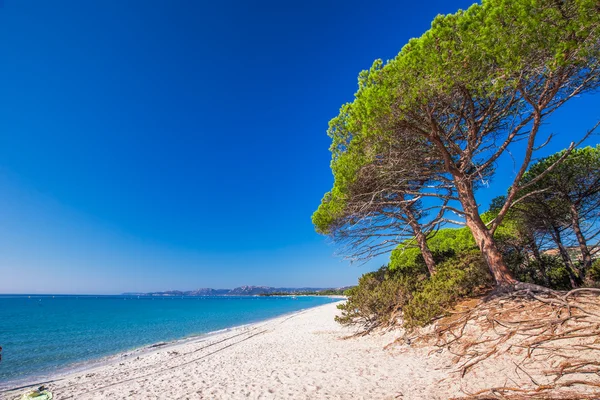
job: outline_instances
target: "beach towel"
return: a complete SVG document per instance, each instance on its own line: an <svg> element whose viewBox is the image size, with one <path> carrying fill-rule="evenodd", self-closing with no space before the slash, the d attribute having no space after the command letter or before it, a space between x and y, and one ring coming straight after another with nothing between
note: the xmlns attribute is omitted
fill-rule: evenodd
<svg viewBox="0 0 600 400"><path fill-rule="evenodd" d="M22 395L24 396L22 396L19 400L49 400L53 399L53 396L51 392L47 390L35 390Z"/></svg>

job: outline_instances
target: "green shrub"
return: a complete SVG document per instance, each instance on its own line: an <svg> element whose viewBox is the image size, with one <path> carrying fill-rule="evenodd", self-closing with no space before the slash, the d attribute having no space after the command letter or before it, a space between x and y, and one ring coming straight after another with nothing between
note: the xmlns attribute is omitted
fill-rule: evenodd
<svg viewBox="0 0 600 400"><path fill-rule="evenodd" d="M568 270L561 258L557 256L542 255L543 267L538 270L544 271L548 281L547 283L539 283L553 289L560 290L568 290L572 289Z"/></svg>
<svg viewBox="0 0 600 400"><path fill-rule="evenodd" d="M364 274L359 281L359 285L347 291L348 301L339 306L343 313L335 319L342 324L360 324L368 330L378 326L395 324L397 316L401 314L404 326L409 329L424 325L441 316L462 298L480 294L482 289L491 287L493 283L489 270L468 228L442 229L428 239L428 245L437 264L437 273L431 278L420 251L412 242L402 243L392 252L389 265L371 273ZM560 257L542 254L539 260L532 257L532 250L525 239L520 236L515 221L508 221L497 230L495 237L507 265L519 281L532 283L558 290L569 290L571 286L569 271ZM587 271L581 271L586 285L600 287L600 260L596 260ZM489 213L483 216L485 220L491 220L493 215Z"/></svg>
<svg viewBox="0 0 600 400"><path fill-rule="evenodd" d="M405 246L401 244L391 252L389 269L399 274L427 274L427 268L420 250L419 248L405 248Z"/></svg>
<svg viewBox="0 0 600 400"><path fill-rule="evenodd" d="M409 275L402 275L391 272L386 265L377 271L365 274L359 279L358 285L345 292L348 297L347 301L337 306L342 311L340 315L335 317L336 321L343 325L361 325L364 329L369 330L382 325L393 325L400 309L407 303L412 292L417 285L414 278Z"/></svg>
<svg viewBox="0 0 600 400"><path fill-rule="evenodd" d="M523 282L532 283L557 290L567 290L571 289L571 284L567 268L561 258L557 256L542 254L539 260L531 258L526 258L521 262L508 264L509 267L519 281Z"/></svg>
<svg viewBox="0 0 600 400"><path fill-rule="evenodd" d="M369 330L379 326L393 325L401 312L404 326L408 328L424 325L433 319L443 315L446 308L451 306L462 297L478 294L481 289L491 285L492 281L482 256L478 251L469 251L448 259L438 264L438 271L433 277L428 279L426 274L414 265L410 268L397 268L393 270L387 267L383 267L377 271L365 274L359 280L359 285L347 291L348 300L337 307L343 312L335 320L344 325L358 324Z"/></svg>
<svg viewBox="0 0 600 400"><path fill-rule="evenodd" d="M558 290L566 290L571 288L569 274L561 258L557 256L542 254L539 260L528 257L524 257L511 259L505 256L505 259L511 260L507 264L509 268L514 274L517 279L522 282L532 283Z"/></svg>
<svg viewBox="0 0 600 400"><path fill-rule="evenodd" d="M594 282L600 282L600 259L598 259L594 261L592 265L587 272L587 277Z"/></svg>
<svg viewBox="0 0 600 400"><path fill-rule="evenodd" d="M468 228L461 228L457 229L447 228L438 231L430 237L427 241L428 246L434 257L436 263L440 263L448 259L456 256L456 254L470 251L477 248L476 244L470 231ZM427 274L427 269L423 258L419 248L409 247L408 243L401 244L391 252L389 270L406 274L410 273L419 274Z"/></svg>
<svg viewBox="0 0 600 400"><path fill-rule="evenodd" d="M479 251L472 251L467 253L463 253L438 265L438 272L430 279L423 282L410 298L408 302L403 308L403 318L406 329L425 325L432 320L445 314L445 310L453 305L461 298L477 294L484 288L491 286L492 280L484 260Z"/></svg>

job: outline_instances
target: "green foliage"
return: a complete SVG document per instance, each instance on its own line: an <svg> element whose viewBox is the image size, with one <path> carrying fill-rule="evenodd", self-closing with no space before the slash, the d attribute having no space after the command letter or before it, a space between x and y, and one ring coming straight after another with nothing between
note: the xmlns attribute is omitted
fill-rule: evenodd
<svg viewBox="0 0 600 400"><path fill-rule="evenodd" d="M510 263L509 267L519 281L523 282L532 283L557 290L567 290L571 289L571 285L568 271L562 259L557 256L542 254L539 259L523 256L520 262Z"/></svg>
<svg viewBox="0 0 600 400"><path fill-rule="evenodd" d="M339 115L330 121L328 133L332 139L331 149L334 184L312 217L317 232L330 234L344 218L352 224L354 215L347 213L351 189L363 167L383 157L381 149L394 142L416 143L418 149L435 149L415 162L410 159L402 165L403 170L417 172L425 160L428 180L442 164L446 176L461 176L452 188L472 196L477 181L493 173L495 159L490 154L501 155L515 139L533 135L532 119L541 115L545 118L565 100L597 88L600 81L598 65L600 58L600 14L597 0L540 1L536 0L484 0L463 11L436 17L428 31L407 43L396 57L386 63L377 59L369 70L361 72L354 101L341 107ZM428 279L422 254L409 239L392 252L389 267L362 276L358 286L349 290L347 303L340 306L342 314L337 321L346 324L360 322L368 328L394 322L398 312L402 312L407 327L422 325L439 316L462 297L471 295L491 283L470 231L466 229L441 229L426 241L439 266L436 274ZM539 254L535 240L535 229L528 229L524 215L510 212L493 235L506 263L520 280L565 289L569 284L568 271L560 259ZM591 151L584 150L577 163L556 170L526 190L544 189L557 182L564 182L575 188L585 188L588 182L574 177L584 162L589 164ZM533 166L517 186L531 182L561 154ZM565 214L564 199L554 196L533 219L549 210ZM484 223L492 222L505 202L499 198L493 203L490 211L481 216ZM421 186L412 191L430 194L437 189L435 185ZM475 219L478 208L462 201L463 208ZM600 169L593 170L585 179L597 180ZM597 276L600 267L595 264L587 276ZM507 129L521 121L523 130ZM557 191L544 191L549 196Z"/></svg>
<svg viewBox="0 0 600 400"><path fill-rule="evenodd" d="M542 196L540 200L528 203L529 198L523 203L519 204L507 214L502 223L498 228L494 237L503 254L503 258L511 271L519 281L532 283L558 290L568 290L572 288L568 269L561 257L542 253L536 255L533 247L537 247L535 235L540 233L539 223L544 219L565 218L553 213L559 208L568 207L568 203L552 208L548 207L551 202L564 203L563 199L556 199L559 189L553 186L561 180L567 180L569 175L588 175L584 172L587 168L579 163L587 158L584 157L578 161L574 160L583 154L589 155L596 151L589 147L584 149L576 149L564 161L570 163L576 161L577 167L560 165L529 189L543 192L535 196ZM533 165L525 175L523 182L526 183L538 176L563 155L564 151L555 154ZM493 200L489 210L481 217L486 223L496 216L504 200L504 195ZM594 186L580 181L579 190L585 191ZM558 225L563 224L562 220L553 222ZM584 163L591 166L588 158ZM536 202L541 201L542 205ZM562 212L568 213L568 210Z"/></svg>
<svg viewBox="0 0 600 400"><path fill-rule="evenodd" d="M330 233L336 220L343 213L345 201L344 202L345 197L338 188L334 188L324 196L321 204L312 216L312 222L315 227L315 229L318 233L326 235Z"/></svg>
<svg viewBox="0 0 600 400"><path fill-rule="evenodd" d="M479 295L485 289L491 287L493 282L481 253L476 248L473 238L468 229L442 229L428 241L437 261L437 274L428 278L427 270L419 250L415 248L404 249L402 245L392 252L389 267L383 267L378 271L365 274L359 280L359 285L344 292L348 297L348 302L337 307L342 310L342 314L336 320L345 325L360 324L368 330L378 326L395 324L397 317L402 316L403 326L409 329L427 324L431 321L444 315L446 311L462 298ZM559 290L571 289L568 271L560 257L542 254L539 259L534 259L524 251L525 247L519 236L518 221L508 218L497 232L503 253L509 267L520 281L532 283ZM600 260L597 260L587 274L588 279L600 282ZM493 218L494 214L490 212L484 219Z"/></svg>
<svg viewBox="0 0 600 400"><path fill-rule="evenodd" d="M471 251L449 259L438 265L438 271L431 279L424 281L411 297L409 301L403 308L404 327L411 328L424 325L441 316L461 298L476 295L483 289L491 286L493 282L486 265L479 251Z"/></svg>
<svg viewBox="0 0 600 400"><path fill-rule="evenodd" d="M588 147L577 149L573 149L563 161L547 173L532 186L528 190L528 192L547 188L552 188L547 195L554 196L559 193L565 196L569 196L581 197L581 191L587 191L591 187L595 189L597 184L597 178L600 173L600 144L595 147L587 146ZM537 178L558 160L564 156L566 151L564 150L543 159L532 165L524 176L522 183L524 185Z"/></svg>
<svg viewBox="0 0 600 400"><path fill-rule="evenodd" d="M573 218L573 207L578 215L579 223L583 222L589 213L593 213L600 200L600 150L599 146L574 149L568 154L564 150L543 159L532 165L523 177L521 185L529 185L519 192L519 196L529 195L518 207L527 222L529 216L530 229L536 227L554 226L559 227L571 225ZM559 164L553 165L561 160Z"/></svg>
<svg viewBox="0 0 600 400"><path fill-rule="evenodd" d="M427 275L427 269L423 257L419 248L410 247L405 249L405 245L401 244L391 252L389 267L391 271L399 271L400 273L416 275Z"/></svg>
<svg viewBox="0 0 600 400"><path fill-rule="evenodd" d="M438 253L447 253L451 252L456 254L476 248L476 243L469 229L467 228L454 229L450 228L448 229L441 229L434 235L428 241L433 252Z"/></svg>
<svg viewBox="0 0 600 400"><path fill-rule="evenodd" d="M436 262L441 262L448 258L460 253L476 249L477 247L473 237L469 229L465 228L455 229L450 228L438 230L426 241L432 253ZM426 267L421 253L418 248L410 248L407 243L398 245L391 255L389 268L393 271L398 270L404 273L426 273Z"/></svg>
<svg viewBox="0 0 600 400"><path fill-rule="evenodd" d="M529 134L534 144L536 129L524 132L535 115L541 114L543 119L566 100L597 88L600 80L597 65L599 59L600 17L596 0L537 1L533 0L485 0L464 10L434 18L430 29L418 38L411 39L391 61L375 60L371 68L359 74L357 91L353 102L342 106L338 116L330 121L328 133L331 138L333 188L324 197L312 219L318 233L331 234L348 204L349 186L355 183L360 168L382 157L382 149L391 142L402 141L418 144L419 152L435 149L417 161L409 160L402 169L417 176L425 160L427 180L442 169L447 176L453 175L455 189L471 196L478 180L494 173L495 153L498 157L518 138L523 139ZM406 259L394 264L409 268L418 267L417 252L405 252ZM438 190L437 195L443 196L443 184L416 187L412 192ZM474 215L478 206L469 203L474 210L465 210ZM507 127L521 126L514 131ZM354 222L352 214L348 223Z"/></svg>
<svg viewBox="0 0 600 400"><path fill-rule="evenodd" d="M339 323L345 325L358 324L369 330L381 325L394 324L396 315L399 309L406 303L409 293L406 289L412 286L407 280L394 275L384 266L377 271L365 274L359 279L358 285L345 291L349 300L337 306L342 312L340 316L336 316L335 320Z"/></svg>
<svg viewBox="0 0 600 400"><path fill-rule="evenodd" d="M575 64L584 63L591 54L597 54L597 47L585 41L587 35L597 35L598 12L594 1L586 0L559 2L545 2L526 0L488 0L452 14L435 17L430 30L418 38L410 40L397 57L379 70L386 72L390 70L394 86L405 89L396 93L402 108L407 110L425 103L432 97L444 93L450 94L457 84L465 84L468 90L488 96L518 84L527 70L532 76L537 68L551 71L568 62ZM375 76L371 81L379 81ZM371 90L379 95L379 91Z"/></svg>
<svg viewBox="0 0 600 400"><path fill-rule="evenodd" d="M548 278L548 283L545 285L553 289L562 290L568 290L572 289L569 277L569 273L563 261L558 257L543 257L544 263L543 269Z"/></svg>
<svg viewBox="0 0 600 400"><path fill-rule="evenodd" d="M591 268L589 270L587 276L590 279L595 282L600 282L600 259L596 259L593 263Z"/></svg>
<svg viewBox="0 0 600 400"><path fill-rule="evenodd" d="M379 271L364 274L359 280L359 285L346 291L348 298L347 302L338 306L342 313L335 320L344 325L358 324L369 330L378 326L394 324L401 311L404 326L410 328L423 325L443 314L445 309L462 297L478 294L482 288L488 288L492 283L491 277L479 252L475 250L457 254L446 259L438 265L438 272L428 280L425 271L419 271L409 268L401 268L391 269L383 266Z"/></svg>
<svg viewBox="0 0 600 400"><path fill-rule="evenodd" d="M487 213L491 216L495 217L499 212L502 208L506 200L506 196L498 196L494 198L493 198L490 204L490 205L489 209Z"/></svg>
<svg viewBox="0 0 600 400"><path fill-rule="evenodd" d="M337 182L338 174L355 168L361 157L340 158L343 154L355 152L359 155L364 138L389 133L389 127L385 122L390 121L392 110L388 105L393 104L400 113L411 112L441 95L449 94L460 85L477 97L488 98L501 95L507 90L545 70L552 71L566 63L585 69L588 60L598 56L596 43L599 14L594 0L571 0L563 2L543 2L527 0L487 0L454 14L440 15L434 19L430 29L418 38L411 39L395 58L384 64L382 60L375 60L371 68L359 74L359 86L354 102L343 105L338 116L330 121L328 132L332 139L331 151L333 156L332 167L337 185L343 186L343 182ZM394 118L408 118L396 112Z"/></svg>

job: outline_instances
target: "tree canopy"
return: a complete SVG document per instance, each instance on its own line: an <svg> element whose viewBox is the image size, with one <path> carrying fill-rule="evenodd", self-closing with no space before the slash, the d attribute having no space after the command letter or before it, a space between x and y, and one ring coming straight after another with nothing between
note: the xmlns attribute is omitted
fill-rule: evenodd
<svg viewBox="0 0 600 400"><path fill-rule="evenodd" d="M405 202L424 197L437 200L438 212L452 211L462 217L472 233L496 282L503 285L516 282L503 259L494 238L494 233L524 186L521 182L536 149L536 140L544 119L572 97L596 89L600 81L599 67L600 43L600 10L596 0L541 1L531 0L485 0L467 9L435 18L430 29L420 37L410 40L395 58L385 63L377 59L370 69L359 74L359 87L353 102L343 105L338 116L331 120L328 132L332 139L332 169L335 184L312 217L318 233L331 234L364 216L362 209L350 210L354 187L362 185L360 171L368 165L384 164L390 143L397 143L411 149L393 165L402 165L402 182L413 184L403 190ZM494 220L486 225L481 218L475 192L479 184L494 174L497 160L517 141L525 141L525 154L506 197ZM426 181L418 185L420 175Z"/></svg>

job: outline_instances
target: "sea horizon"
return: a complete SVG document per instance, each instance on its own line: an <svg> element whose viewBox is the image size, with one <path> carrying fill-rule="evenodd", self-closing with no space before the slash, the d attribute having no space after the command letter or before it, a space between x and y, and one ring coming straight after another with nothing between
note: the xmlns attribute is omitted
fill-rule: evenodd
<svg viewBox="0 0 600 400"><path fill-rule="evenodd" d="M219 293L218 296L223 295L232 295L251 296L255 295L287 292L291 295L296 295L306 293L329 291L343 291L351 286L325 287L299 286L301 287L279 286L253 285L240 285L242 286L222 287L213 288L211 287L202 287L194 289L176 289L145 291L130 291L110 293L88 293L84 292L78 293L4 293L0 292L0 296L174 296L177 292L189 297L194 297L211 296L216 294L188 294L191 293L197 293L201 291L213 291L217 292L230 291L234 294L224 293ZM254 293L238 293L233 291L242 289L252 289L263 290L262 292Z"/></svg>

